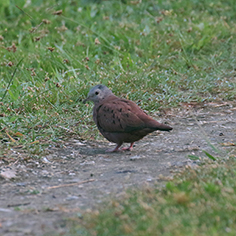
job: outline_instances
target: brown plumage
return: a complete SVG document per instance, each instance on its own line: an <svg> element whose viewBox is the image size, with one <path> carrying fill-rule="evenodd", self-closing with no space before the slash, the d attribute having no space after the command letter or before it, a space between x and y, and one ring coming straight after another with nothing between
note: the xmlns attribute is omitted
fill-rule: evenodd
<svg viewBox="0 0 236 236"><path fill-rule="evenodd" d="M134 142L139 140L148 134L156 130L169 131L173 129L171 127L164 124L159 123L146 114L144 111L133 102L125 99L119 98L112 93L113 92L103 85L97 85L91 89L87 97L84 101L84 103L89 100L94 102L93 115L93 119L102 135L109 141L118 144L115 148L107 151L113 152L123 150L132 150ZM124 143L130 143L130 147L121 149L118 148Z"/></svg>

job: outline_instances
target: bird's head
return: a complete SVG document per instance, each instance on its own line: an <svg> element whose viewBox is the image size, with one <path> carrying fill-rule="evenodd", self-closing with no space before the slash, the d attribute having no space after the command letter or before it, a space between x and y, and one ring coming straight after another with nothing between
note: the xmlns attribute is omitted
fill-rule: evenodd
<svg viewBox="0 0 236 236"><path fill-rule="evenodd" d="M113 94L111 90L109 89L104 85L100 84L101 85L97 85L92 88L89 92L87 98L82 102L85 103L88 101L91 101L95 103L98 103L102 100Z"/></svg>

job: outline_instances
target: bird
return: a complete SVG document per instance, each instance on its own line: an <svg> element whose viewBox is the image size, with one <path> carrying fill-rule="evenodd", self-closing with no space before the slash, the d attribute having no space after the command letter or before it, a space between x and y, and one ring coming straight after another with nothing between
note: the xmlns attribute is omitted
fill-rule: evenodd
<svg viewBox="0 0 236 236"><path fill-rule="evenodd" d="M131 151L135 142L141 139L148 134L157 130L165 131L169 131L173 129L173 128L167 125L158 122L145 113L135 102L125 99L117 97L108 87L102 84L100 84L93 87L89 92L87 98L83 102L91 101L94 103L93 112L93 119L98 128L100 132L107 140L111 142L116 143L116 147L113 149L109 149L105 152L116 152L124 150ZM129 147L120 148L123 143L130 143Z"/></svg>

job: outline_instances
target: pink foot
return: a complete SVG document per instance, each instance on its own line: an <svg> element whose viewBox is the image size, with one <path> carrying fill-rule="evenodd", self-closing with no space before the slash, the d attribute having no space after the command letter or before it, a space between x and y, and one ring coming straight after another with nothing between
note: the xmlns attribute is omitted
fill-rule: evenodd
<svg viewBox="0 0 236 236"><path fill-rule="evenodd" d="M114 148L116 149L107 149L105 152L107 153L118 152L122 151L122 149L118 149Z"/></svg>
<svg viewBox="0 0 236 236"><path fill-rule="evenodd" d="M129 147L126 147L122 148L122 150L127 151L132 151L133 149L133 147L134 143L131 143Z"/></svg>
<svg viewBox="0 0 236 236"><path fill-rule="evenodd" d="M107 149L106 151L107 153L116 152L122 151L123 150L119 149L121 145L117 145L114 149Z"/></svg>
<svg viewBox="0 0 236 236"><path fill-rule="evenodd" d="M133 148L127 147L125 147L120 150L127 151L132 151Z"/></svg>

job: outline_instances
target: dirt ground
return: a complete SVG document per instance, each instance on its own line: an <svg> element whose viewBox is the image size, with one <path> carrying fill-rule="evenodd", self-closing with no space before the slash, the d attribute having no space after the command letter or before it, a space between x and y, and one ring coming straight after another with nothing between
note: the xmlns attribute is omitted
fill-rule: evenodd
<svg viewBox="0 0 236 236"><path fill-rule="evenodd" d="M62 235L67 231L65 224L66 219L75 215L86 209L92 208L101 202L109 196L119 197L128 187L151 185L156 184L161 187L165 184L164 180L172 177L174 173L184 166L189 165L197 165L199 161L190 160L188 155L204 156L202 149L216 156L210 146L209 141L225 153L233 153L231 145L235 144L236 120L236 107L234 103L225 103L219 104L211 103L206 105L184 104L182 108L168 111L155 118L159 121L165 121L174 128L172 132L155 132L137 143L132 152L110 153L105 153L105 149L113 145L104 140L98 142L92 141L70 140L65 143L63 148L49 147L50 154L36 160L23 160L21 153L16 150L12 151L11 156L17 157L17 161L6 164L0 159L0 235L4 236L49 235L53 234Z"/></svg>

